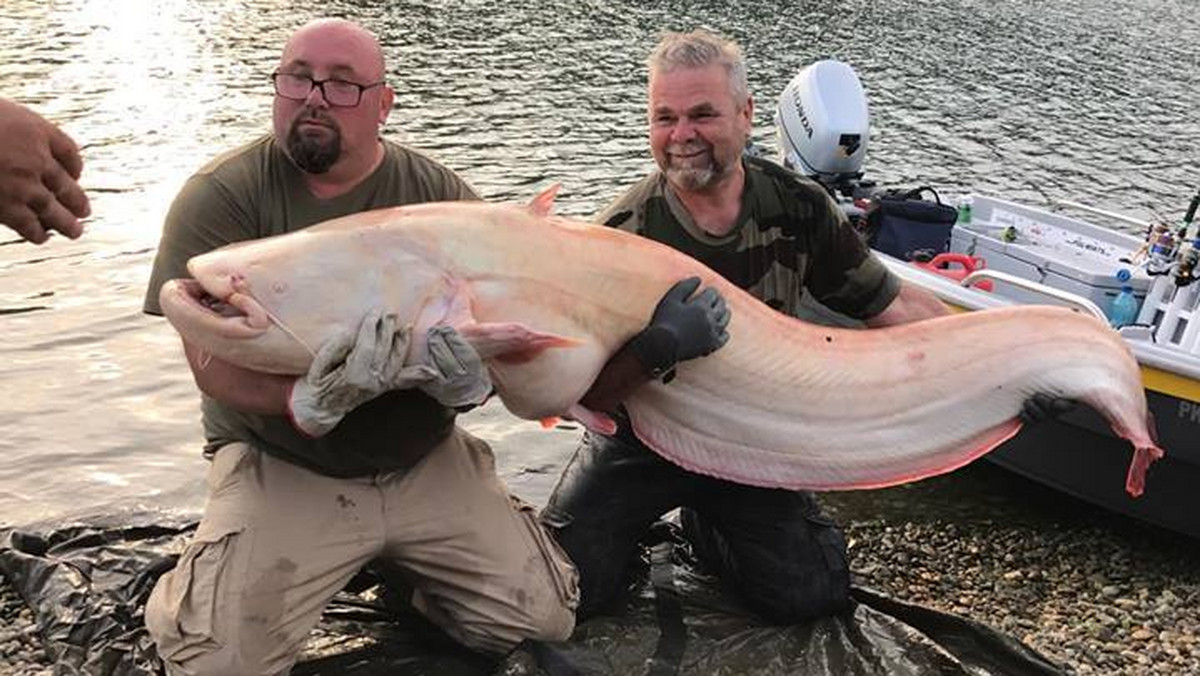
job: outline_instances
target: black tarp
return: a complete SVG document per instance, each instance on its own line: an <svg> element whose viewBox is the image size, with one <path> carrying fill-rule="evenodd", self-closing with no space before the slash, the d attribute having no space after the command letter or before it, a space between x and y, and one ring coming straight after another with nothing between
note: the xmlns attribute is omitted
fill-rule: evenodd
<svg viewBox="0 0 1200 676"><path fill-rule="evenodd" d="M413 611L390 602L385 574L369 567L328 607L293 674L437 674L441 675L674 674L1059 674L1055 666L1024 644L970 620L904 603L856 586L854 608L841 616L785 627L768 626L752 618L692 563L690 552L671 527L656 528L657 540L646 543L642 574L635 577L626 609L618 615L595 618L579 626L569 643L525 645L499 663L463 650ZM170 568L196 522L196 514L127 511L0 531L0 571L32 609L46 653L56 664L56 674L146 675L162 673L155 651L142 624L142 608L157 577Z"/></svg>

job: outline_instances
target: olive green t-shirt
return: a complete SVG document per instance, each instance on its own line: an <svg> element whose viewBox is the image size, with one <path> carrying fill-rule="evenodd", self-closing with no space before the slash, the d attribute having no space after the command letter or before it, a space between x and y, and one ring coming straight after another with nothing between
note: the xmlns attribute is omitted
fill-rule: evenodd
<svg viewBox="0 0 1200 676"><path fill-rule="evenodd" d="M670 188L664 175L658 170L625 192L597 216L597 221L659 241L692 256L778 311L797 317L805 288L821 304L856 319L870 318L885 309L899 292L899 281L868 249L822 186L767 160L743 157L746 178L740 214L733 230L723 237L713 237L699 228Z"/></svg>
<svg viewBox="0 0 1200 676"><path fill-rule="evenodd" d="M162 315L157 296L161 285L170 279L188 277L186 263L191 257L231 243L295 231L326 220L376 208L433 201L479 199L475 192L449 169L413 150L385 140L385 157L375 172L348 193L331 199L315 198L307 188L301 174L269 135L215 158L187 181L168 212L144 302L145 313ZM351 477L404 468L449 434L454 423L454 413L417 389L389 392L355 409L329 434L312 440L295 429L286 416L266 416L241 412L202 394L202 419L209 453L234 441L246 442L280 458L330 476Z"/></svg>

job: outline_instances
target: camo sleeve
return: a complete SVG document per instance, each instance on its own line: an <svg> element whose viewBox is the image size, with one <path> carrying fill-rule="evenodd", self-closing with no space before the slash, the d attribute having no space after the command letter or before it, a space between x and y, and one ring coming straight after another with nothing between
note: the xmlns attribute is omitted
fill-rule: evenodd
<svg viewBox="0 0 1200 676"><path fill-rule="evenodd" d="M636 234L641 234L645 218L646 202L654 195L659 183L658 174L654 173L625 191L611 202L593 218L591 222L621 229Z"/></svg>
<svg viewBox="0 0 1200 676"><path fill-rule="evenodd" d="M869 249L838 207L823 189L817 188L815 196L809 201L812 209L812 261L807 287L817 300L832 309L858 319L873 317L883 311L894 299L899 292L900 282Z"/></svg>
<svg viewBox="0 0 1200 676"><path fill-rule="evenodd" d="M186 264L191 257L230 243L257 237L252 219L247 212L210 173L199 173L189 179L174 200L168 212L143 303L143 312L162 316L158 296L161 285L172 279L189 277Z"/></svg>

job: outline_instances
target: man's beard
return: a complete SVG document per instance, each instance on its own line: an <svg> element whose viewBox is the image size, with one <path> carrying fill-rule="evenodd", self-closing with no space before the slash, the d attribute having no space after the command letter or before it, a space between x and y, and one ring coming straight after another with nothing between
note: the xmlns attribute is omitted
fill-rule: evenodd
<svg viewBox="0 0 1200 676"><path fill-rule="evenodd" d="M289 156L302 171L312 174L322 174L328 172L340 157L341 147L341 137L340 130L334 121L323 115L304 110L294 121L289 130L286 142ZM300 131L301 122L316 120L328 125L329 135L319 135L305 134Z"/></svg>
<svg viewBox="0 0 1200 676"><path fill-rule="evenodd" d="M707 144L697 143L685 143L667 147L668 166L664 169L668 179L673 183L689 191L703 191L714 186L731 173L729 165L723 164L718 160L713 152L713 148ZM697 150L706 150L708 154L707 161L704 165L698 166L690 163L685 166L679 166L673 157L674 153L689 153Z"/></svg>

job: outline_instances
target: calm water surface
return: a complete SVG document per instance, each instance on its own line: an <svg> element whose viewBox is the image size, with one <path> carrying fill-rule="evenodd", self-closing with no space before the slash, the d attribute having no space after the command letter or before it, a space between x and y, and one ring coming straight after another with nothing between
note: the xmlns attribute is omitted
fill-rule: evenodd
<svg viewBox="0 0 1200 676"><path fill-rule="evenodd" d="M343 16L369 25L381 35L398 101L385 135L424 149L463 174L489 199L519 200L558 180L561 213L588 216L651 166L645 143L642 59L661 30L707 26L738 39L746 48L757 103L758 141L774 148L770 119L776 95L800 67L818 58L837 57L856 66L870 97L873 118L868 173L885 185L931 184L948 193L971 190L1042 204L1068 198L1145 217L1155 209L1176 217L1200 180L1196 143L1200 135L1195 75L1200 69L1200 19L1189 0L952 1L698 2L535 2L531 0L402 2L273 2L266 0L63 1L4 0L0 14L0 91L61 123L84 146L85 176L95 214L83 241L57 239L42 247L0 241L0 523L21 523L133 497L155 504L197 505L202 475L197 397L175 336L163 320L140 314L141 299L166 207L186 177L214 154L261 134L269 126L270 90L267 77L290 30L317 15ZM470 427L503 447L535 450L514 460L536 475L538 457L574 443L572 430L548 433L489 409L469 417Z"/></svg>

